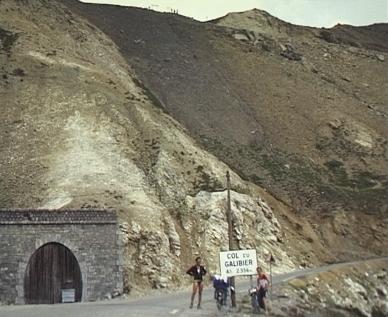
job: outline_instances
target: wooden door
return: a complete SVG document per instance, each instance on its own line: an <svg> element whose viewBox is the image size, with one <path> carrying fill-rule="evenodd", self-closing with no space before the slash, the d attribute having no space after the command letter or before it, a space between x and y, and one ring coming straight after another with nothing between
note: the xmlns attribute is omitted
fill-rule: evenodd
<svg viewBox="0 0 388 317"><path fill-rule="evenodd" d="M37 249L31 257L27 266L24 282L24 291L26 304L52 304L62 302L62 289L75 289L75 302L81 301L82 293L82 279L79 265L77 260L71 251L62 244L54 243L49 243Z"/></svg>

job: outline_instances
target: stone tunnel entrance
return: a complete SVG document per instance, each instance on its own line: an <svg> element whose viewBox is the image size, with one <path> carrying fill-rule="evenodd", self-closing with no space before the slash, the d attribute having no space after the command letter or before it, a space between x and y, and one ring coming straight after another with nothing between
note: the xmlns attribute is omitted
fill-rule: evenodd
<svg viewBox="0 0 388 317"><path fill-rule="evenodd" d="M77 302L81 301L82 295L82 280L80 267L76 258L72 252L68 248L61 244L57 243L47 243L34 252L28 263L24 280L24 292L26 304L53 304L62 302L62 292L69 292L74 294L74 301Z"/></svg>
<svg viewBox="0 0 388 317"><path fill-rule="evenodd" d="M107 294L119 293L123 292L123 272L122 240L119 230L116 212L109 210L84 209L78 210L54 210L12 209L0 210L0 304L48 304L77 301L95 301L105 298Z"/></svg>

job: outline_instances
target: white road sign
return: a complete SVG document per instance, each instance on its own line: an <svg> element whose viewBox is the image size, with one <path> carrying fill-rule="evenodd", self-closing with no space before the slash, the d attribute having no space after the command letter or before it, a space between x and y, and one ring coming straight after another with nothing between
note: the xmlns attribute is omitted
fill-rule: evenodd
<svg viewBox="0 0 388 317"><path fill-rule="evenodd" d="M257 262L256 250L252 249L253 250L240 250L228 251L220 252L220 260L221 276L225 276L229 277L243 275L252 275L256 274Z"/></svg>

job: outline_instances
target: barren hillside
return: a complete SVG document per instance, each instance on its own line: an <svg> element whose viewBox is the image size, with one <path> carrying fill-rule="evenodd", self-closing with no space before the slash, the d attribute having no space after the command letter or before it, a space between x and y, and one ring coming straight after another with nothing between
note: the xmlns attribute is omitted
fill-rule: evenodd
<svg viewBox="0 0 388 317"><path fill-rule="evenodd" d="M218 271L218 252L227 246L225 174L230 168L200 147L180 124L161 110L155 98L140 82L113 42L94 26L65 7L53 1L9 1L0 1L0 99L2 110L0 117L0 204L2 208L110 208L118 211L123 242L125 246L125 276L126 292L134 288L180 286L185 280L185 270L198 253L205 258L211 272ZM257 248L262 260L270 250L279 258L278 270L286 270L302 263L315 263L331 257L324 252L322 244L308 223L296 233L299 222L286 206L277 201L260 187L243 180L233 171L231 177L233 186L232 197L236 243L241 248ZM295 252L292 246L296 243L304 247Z"/></svg>
<svg viewBox="0 0 388 317"><path fill-rule="evenodd" d="M364 48L365 35L361 40L359 47L346 45L342 39L338 44L326 42L321 30L290 25L257 10L240 14L229 15L216 21L221 27L208 23L200 23L172 14L163 14L146 10L81 4L65 1L70 6L99 27L116 42L124 56L150 91L158 98L163 108L185 126L204 147L230 165L245 178L265 187L280 199L296 209L317 212L336 208L374 212L385 212L387 207L387 98L387 64L384 52L371 50L384 44L384 36L373 28L349 28L348 33L355 29L354 38L369 31L371 44ZM339 27L327 32L336 33ZM261 33L259 25L264 25Z"/></svg>
<svg viewBox="0 0 388 317"><path fill-rule="evenodd" d="M388 172L387 139L388 133L387 84L388 65L385 48L387 24L363 27L338 26L332 29L317 29L291 25L258 10L228 15L210 23L201 23L173 14L165 14L141 9L91 5L65 0L67 6L93 23L113 39L123 55L147 88L157 99L161 108L179 121L202 146L233 168L241 177L263 187L278 199L301 215L307 218L331 249L340 254L358 244L357 253L365 249L365 245L376 245L376 252L381 252L387 237L386 223L388 206ZM344 244L335 243L339 237ZM335 35L337 40L329 41Z"/></svg>
<svg viewBox="0 0 388 317"><path fill-rule="evenodd" d="M168 287L181 285L186 267L195 255L200 254L205 258L211 271L217 271L217 253L227 246L225 206L225 172L232 168L232 202L235 240L239 248L256 247L261 260L271 251L279 261L277 270L345 258L367 257L387 252L387 90L385 53L325 41L309 29L284 40L275 35L198 22L172 14L164 14L133 8L83 4L76 1L20 0L1 0L0 5L0 136L0 203L2 208L112 208L118 211L125 245L126 287Z"/></svg>

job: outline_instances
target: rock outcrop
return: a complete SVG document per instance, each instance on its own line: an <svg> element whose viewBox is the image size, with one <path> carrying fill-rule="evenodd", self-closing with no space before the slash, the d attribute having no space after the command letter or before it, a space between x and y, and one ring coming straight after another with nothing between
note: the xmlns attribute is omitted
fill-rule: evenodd
<svg viewBox="0 0 388 317"><path fill-rule="evenodd" d="M387 316L387 305L388 299L387 290L388 286L387 269L387 260L373 260L363 263L355 263L351 265L341 265L326 272L307 274L307 276L291 280L285 283L275 286L269 306L271 312L271 316L283 317L296 316L326 317L361 316L366 317ZM240 306L243 313L249 313L252 311L249 300L246 296L242 301Z"/></svg>

